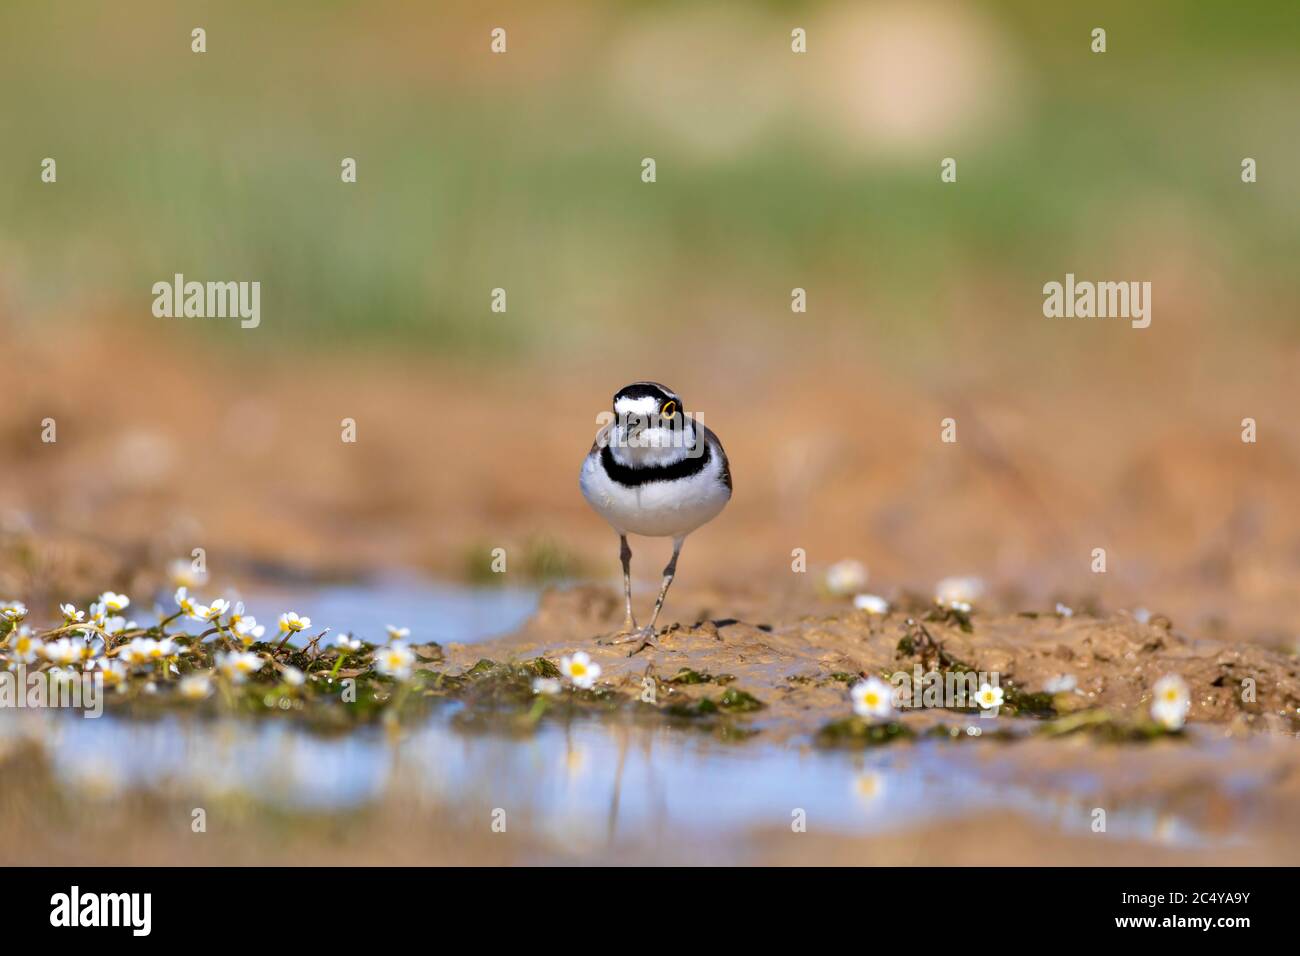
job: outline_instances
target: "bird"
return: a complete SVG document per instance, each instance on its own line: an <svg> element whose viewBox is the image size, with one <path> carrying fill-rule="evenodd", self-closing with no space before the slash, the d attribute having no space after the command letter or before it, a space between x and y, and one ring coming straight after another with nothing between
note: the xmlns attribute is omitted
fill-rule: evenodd
<svg viewBox="0 0 1300 956"><path fill-rule="evenodd" d="M619 389L612 398L613 419L599 431L583 463L580 475L581 492L593 509L610 524L619 537L624 584L626 614L622 630L604 642L612 644L639 642L629 657L654 644L657 620L676 573L678 559L686 536L717 516L731 499L733 487L729 461L716 434L687 412L680 396L665 384L639 380ZM632 608L629 535L672 538L673 547L648 626L638 628Z"/></svg>

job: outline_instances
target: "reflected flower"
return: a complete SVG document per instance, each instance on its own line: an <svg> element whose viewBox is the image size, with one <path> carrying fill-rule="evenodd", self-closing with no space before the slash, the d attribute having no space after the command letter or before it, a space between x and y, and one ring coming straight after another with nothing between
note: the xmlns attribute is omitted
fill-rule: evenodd
<svg viewBox="0 0 1300 956"><path fill-rule="evenodd" d="M871 802L880 797L884 788L884 776L877 771L866 771L854 778L854 792L866 802Z"/></svg>
<svg viewBox="0 0 1300 956"><path fill-rule="evenodd" d="M533 694L549 696L553 696L560 693L562 689L562 684L559 680L554 678L538 677L533 680L532 685Z"/></svg>
<svg viewBox="0 0 1300 956"><path fill-rule="evenodd" d="M181 696L190 700L201 700L210 695L212 688L210 677L206 674L191 674L181 679L178 685L178 691Z"/></svg>

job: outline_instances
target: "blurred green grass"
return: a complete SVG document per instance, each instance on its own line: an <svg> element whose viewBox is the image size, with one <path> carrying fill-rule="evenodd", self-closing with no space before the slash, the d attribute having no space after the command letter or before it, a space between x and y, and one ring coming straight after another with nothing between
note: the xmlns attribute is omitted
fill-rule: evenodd
<svg viewBox="0 0 1300 956"><path fill-rule="evenodd" d="M168 277L261 279L266 333L288 346L415 348L461 355L519 353L571 347L615 311L690 325L695 292L726 290L741 312L780 322L793 285L817 289L808 322L854 322L864 301L881 307L873 331L908 344L941 333L946 283L971 276L1034 286L1065 271L1139 274L1148 264L1122 262L1114 240L1163 203L1211 239L1228 281L1272 301L1293 301L1297 288L1294 172L1300 159L1294 92L1300 79L1300 4L1159 3L1086 5L986 4L980 8L1021 60L1028 99L1016 121L994 135L964 137L939 150L858 156L800 104L783 107L751 142L721 159L703 160L607 91L608 38L683 11L682 3L556 6L557 16L585 20L585 47L547 49L558 66L539 73L463 51L526 6L503 6L480 18L467 7L392 3L135 3L121 9L74 2L5 6L0 25L10 55L0 58L0 83L7 92L0 171L0 240L12 308L41 316L93 308L149 322L149 285ZM764 18L779 49L791 23L824 12L826 5L768 3L746 14ZM1105 63L1087 52L1087 30L1100 23L1110 31ZM1261 181L1243 194L1238 165L1245 154L1259 159ZM938 185L938 160L959 156L959 188ZM491 288L509 290L509 318L488 311ZM38 182L43 156L59 160L57 188ZM189 53L189 28L208 28L209 53ZM339 160L358 159L359 184L339 183ZM643 155L657 157L659 183L638 181ZM1294 318L1276 308L1250 317L1263 328ZM696 69L710 83L709 63L674 64L664 69Z"/></svg>

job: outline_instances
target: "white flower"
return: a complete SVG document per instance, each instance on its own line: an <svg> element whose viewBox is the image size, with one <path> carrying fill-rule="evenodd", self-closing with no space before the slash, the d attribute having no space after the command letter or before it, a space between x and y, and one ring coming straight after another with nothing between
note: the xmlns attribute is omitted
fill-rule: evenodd
<svg viewBox="0 0 1300 956"><path fill-rule="evenodd" d="M26 617L28 610L22 602L16 601L5 601L0 603L0 617L15 622L21 621Z"/></svg>
<svg viewBox="0 0 1300 956"><path fill-rule="evenodd" d="M216 660L217 666L222 674L237 684L241 683L250 675L260 670L264 663L264 659L255 654L247 652L223 652L218 653Z"/></svg>
<svg viewBox="0 0 1300 956"><path fill-rule="evenodd" d="M390 640L404 640L410 636L410 629L405 627L400 628L393 625L389 625L385 628L389 636Z"/></svg>
<svg viewBox="0 0 1300 956"><path fill-rule="evenodd" d="M110 636L119 633L124 630L135 626L134 622L128 622L123 616L114 616L101 620L98 625Z"/></svg>
<svg viewBox="0 0 1300 956"><path fill-rule="evenodd" d="M296 612L290 611L281 615L279 619L279 627L280 631L286 633L303 631L311 626L311 619L308 617L300 617Z"/></svg>
<svg viewBox="0 0 1300 956"><path fill-rule="evenodd" d="M1144 607L1139 607L1132 612L1134 619L1140 624L1144 625L1149 623L1152 615L1151 611Z"/></svg>
<svg viewBox="0 0 1300 956"><path fill-rule="evenodd" d="M206 571L195 570L193 561L183 559L176 559L168 564L168 576L173 584L184 587L197 587L204 583L208 577Z"/></svg>
<svg viewBox="0 0 1300 956"><path fill-rule="evenodd" d="M262 638L265 633L265 627L257 623L256 618L251 616L240 616L232 619L235 631L245 646L249 646Z"/></svg>
<svg viewBox="0 0 1300 956"><path fill-rule="evenodd" d="M985 590L984 582L977 577L967 576L965 577L949 577L941 580L936 586L935 601L941 605L967 612L983 597Z"/></svg>
<svg viewBox="0 0 1300 956"><path fill-rule="evenodd" d="M208 622L215 622L230 609L231 605L229 601L221 598L216 598L208 605L194 605L192 616L197 620Z"/></svg>
<svg viewBox="0 0 1300 956"><path fill-rule="evenodd" d="M179 609L186 616L198 620L203 620L203 618L198 612L198 608L203 606L198 603L197 598L189 595L187 586L183 586L178 588L174 595L174 599Z"/></svg>
<svg viewBox="0 0 1300 956"><path fill-rule="evenodd" d="M828 570L826 576L826 587L834 595L848 595L859 591L866 585L868 578L868 569L860 562L855 560L847 559L832 565Z"/></svg>
<svg viewBox="0 0 1300 956"><path fill-rule="evenodd" d="M853 685L850 689L854 712L861 717L885 718L889 716L893 709L891 699L892 689L878 677L872 676Z"/></svg>
<svg viewBox="0 0 1300 956"><path fill-rule="evenodd" d="M1183 726L1190 706L1190 696L1187 684L1178 675L1165 675L1154 684L1154 698L1151 708L1151 717L1167 729L1176 730Z"/></svg>
<svg viewBox="0 0 1300 956"><path fill-rule="evenodd" d="M109 658L102 658L97 662L99 670L102 672L105 685L110 686L120 685L127 679L128 670L125 664L118 660Z"/></svg>
<svg viewBox="0 0 1300 956"><path fill-rule="evenodd" d="M1052 677L1044 684L1044 692L1051 694L1067 693L1076 689L1077 685L1077 680L1073 675L1065 674L1060 674Z"/></svg>
<svg viewBox="0 0 1300 956"><path fill-rule="evenodd" d="M303 671L293 666L286 666L282 672L282 676L285 682L292 687L300 687L306 682L306 676Z"/></svg>
<svg viewBox="0 0 1300 956"><path fill-rule="evenodd" d="M44 644L40 639L33 636L31 630L25 626L19 628L16 634L12 638L11 652L13 653L15 661L27 664L33 663L42 652Z"/></svg>
<svg viewBox="0 0 1300 956"><path fill-rule="evenodd" d="M45 658L58 665L69 665L80 662L83 658L83 653L86 648L85 642L79 640L75 641L67 637L64 637L44 645L42 653Z"/></svg>
<svg viewBox="0 0 1300 956"><path fill-rule="evenodd" d="M871 594L859 594L854 597L854 605L857 609L862 610L874 615L882 615L888 613L889 605L885 599L877 595Z"/></svg>
<svg viewBox="0 0 1300 956"><path fill-rule="evenodd" d="M536 677L532 683L532 689L534 694L553 696L559 693L562 689L562 683L556 678Z"/></svg>
<svg viewBox="0 0 1300 956"><path fill-rule="evenodd" d="M1072 608L1058 601L1055 606L1055 611L1058 616L1065 618L1071 618L1074 612Z"/></svg>
<svg viewBox="0 0 1300 956"><path fill-rule="evenodd" d="M199 674L195 673L182 678L178 685L178 691L182 697L191 700L198 700L203 699L210 695L212 689L210 677L206 674Z"/></svg>
<svg viewBox="0 0 1300 956"><path fill-rule="evenodd" d="M347 652L359 650L361 646L361 641L352 637L347 634L339 634L335 640L335 646L339 648L341 652Z"/></svg>
<svg viewBox="0 0 1300 956"><path fill-rule="evenodd" d="M396 641L377 650L375 656L375 667L381 673L403 681L411 675L411 667L416 657L402 641Z"/></svg>
<svg viewBox="0 0 1300 956"><path fill-rule="evenodd" d="M152 659L156 660L171 657L179 653L179 649L171 637L166 637L160 640L148 640L146 645L148 656Z"/></svg>
<svg viewBox="0 0 1300 956"><path fill-rule="evenodd" d="M1002 706L1004 699L1004 694L1001 688L985 683L980 686L976 699L980 707L986 709L992 709Z"/></svg>
<svg viewBox="0 0 1300 956"><path fill-rule="evenodd" d="M560 663L560 670L577 688L588 689L594 686L601 673L600 665L593 663L586 652L578 651L571 656L563 656Z"/></svg>
<svg viewBox="0 0 1300 956"><path fill-rule="evenodd" d="M73 624L82 622L85 617L85 612L77 609L73 604L70 603L60 604L60 611L64 618L65 624Z"/></svg>
<svg viewBox="0 0 1300 956"><path fill-rule="evenodd" d="M129 665L134 666L139 666L148 664L158 656L155 652L158 642L151 638L135 637L119 652L119 658Z"/></svg>
<svg viewBox="0 0 1300 956"><path fill-rule="evenodd" d="M108 612L120 612L130 605L130 599L124 594L119 594L111 591L107 591L100 595L99 601Z"/></svg>

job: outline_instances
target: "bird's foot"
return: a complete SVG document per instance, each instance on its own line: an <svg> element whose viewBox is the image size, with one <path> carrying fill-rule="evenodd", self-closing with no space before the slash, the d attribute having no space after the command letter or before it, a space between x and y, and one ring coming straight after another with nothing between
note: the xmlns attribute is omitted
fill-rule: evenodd
<svg viewBox="0 0 1300 956"><path fill-rule="evenodd" d="M648 625L640 627L625 628L615 633L597 638L596 643L604 646L635 645L629 652L627 656L634 656L649 647L655 647L656 630Z"/></svg>
<svg viewBox="0 0 1300 956"><path fill-rule="evenodd" d="M637 626L634 620L629 619L625 621L623 625L618 631L597 637L595 643L606 646L614 646L633 642L639 640L644 629Z"/></svg>

